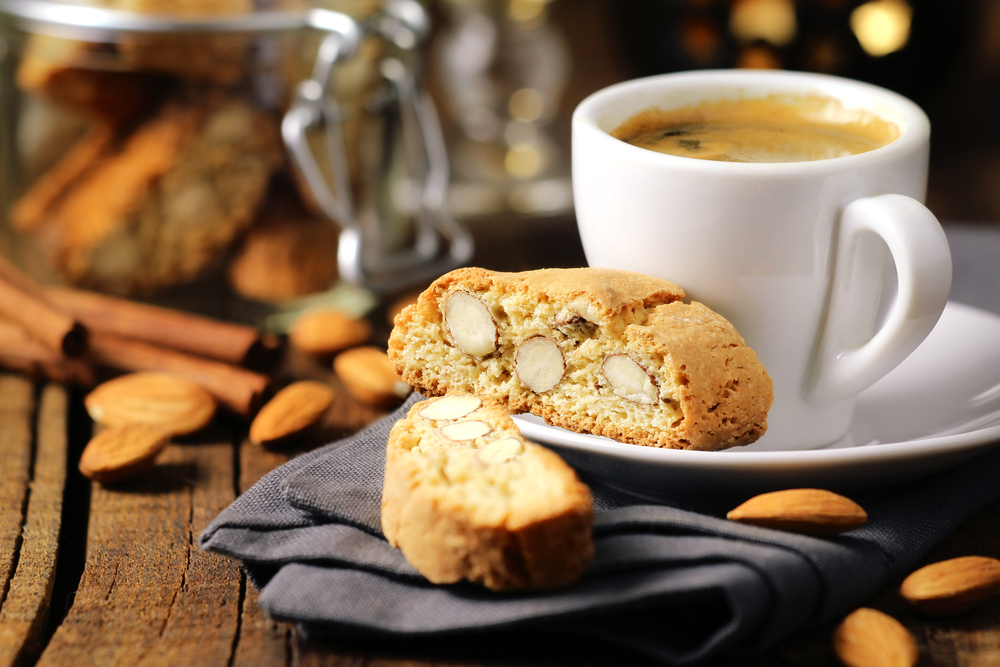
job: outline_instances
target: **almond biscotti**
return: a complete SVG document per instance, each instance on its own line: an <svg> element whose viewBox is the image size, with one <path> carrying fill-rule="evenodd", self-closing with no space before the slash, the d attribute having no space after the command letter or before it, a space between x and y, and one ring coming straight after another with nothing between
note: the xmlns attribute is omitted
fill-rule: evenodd
<svg viewBox="0 0 1000 667"><path fill-rule="evenodd" d="M497 403L466 394L454 394L414 404L406 417L393 426L388 440L382 503L382 530L389 542L400 549L408 561L433 583L478 582L493 590L543 588L564 585L578 578L594 554L591 533L593 508L589 489L579 481L573 469L552 452L522 438L508 412Z"/></svg>
<svg viewBox="0 0 1000 667"><path fill-rule="evenodd" d="M455 270L434 282L415 303L398 314L389 343L389 356L404 380L427 396L463 391L500 401L512 412L532 412L552 425L635 444L676 449L715 450L752 443L764 434L773 397L771 378L729 321L700 303L683 303L684 291L672 283L633 272L608 269L550 269L517 273L502 273L473 268Z"/></svg>

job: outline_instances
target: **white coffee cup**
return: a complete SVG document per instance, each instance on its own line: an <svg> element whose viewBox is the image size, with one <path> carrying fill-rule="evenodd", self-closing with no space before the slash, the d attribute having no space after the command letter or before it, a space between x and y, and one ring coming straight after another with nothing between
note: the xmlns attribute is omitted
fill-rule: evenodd
<svg viewBox="0 0 1000 667"><path fill-rule="evenodd" d="M890 91L859 82L824 75L786 72L737 70L688 72L658 76L617 84L588 96L574 112L572 126L572 178L578 227L589 265L638 271L675 282L695 301L700 301L729 319L757 354L774 381L775 402L768 416L769 430L753 449L804 449L833 444L849 431L856 395L890 371L919 345L936 323L949 297L952 266L946 238L936 218L922 205L926 187L930 126L926 116L916 104ZM864 109L897 126L901 135L889 144L862 154L805 162L767 163L716 162L658 153L614 139L609 133L637 112L653 108L670 109L712 100L765 97L771 95L814 95L836 99L846 109ZM899 288L880 329L872 335L889 250L895 263ZM929 393L927 409L933 409L933 397Z"/></svg>

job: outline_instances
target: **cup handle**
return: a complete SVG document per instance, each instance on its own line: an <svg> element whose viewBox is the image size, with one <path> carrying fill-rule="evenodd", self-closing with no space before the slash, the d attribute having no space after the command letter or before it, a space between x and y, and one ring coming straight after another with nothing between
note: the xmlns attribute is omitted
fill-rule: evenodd
<svg viewBox="0 0 1000 667"><path fill-rule="evenodd" d="M919 202L907 196L891 194L857 199L843 209L839 227L826 318L819 337L806 394L813 403L827 403L851 397L873 384L903 361L928 335L937 322L948 300L952 277L952 263L947 240L941 225L932 213ZM894 259L898 278L898 293L881 329L872 335L885 264L885 245ZM876 236L886 242L884 247Z"/></svg>

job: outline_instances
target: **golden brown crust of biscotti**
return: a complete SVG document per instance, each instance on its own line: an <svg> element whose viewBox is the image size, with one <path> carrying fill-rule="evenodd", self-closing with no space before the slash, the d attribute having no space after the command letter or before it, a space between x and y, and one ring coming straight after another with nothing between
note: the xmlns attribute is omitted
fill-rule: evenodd
<svg viewBox="0 0 1000 667"><path fill-rule="evenodd" d="M754 442L767 430L766 416L773 399L772 381L749 347L728 320L699 303L682 303L683 291L674 284L636 273L606 269L557 269L510 274L463 268L438 279L414 304L397 315L388 354L405 381L428 396L455 391L471 392L501 401L513 412L531 412L560 427L641 445L683 449L716 450ZM498 330L496 351L479 357L462 352L443 313L449 297L462 291L487 304ZM564 376L553 389L535 393L522 382L513 360L524 341L541 336L557 343L565 362ZM622 397L608 382L602 363L610 356L626 356L648 373L656 397L647 406Z"/></svg>
<svg viewBox="0 0 1000 667"><path fill-rule="evenodd" d="M426 419L419 413L441 398L415 404L406 417L395 424L388 440L382 504L382 531L393 546L399 547L410 563L433 583L476 582L494 590L540 588L564 585L578 578L592 557L592 500L588 488L578 480L574 471L555 454L522 438L506 410L494 402L484 401L479 408L457 419ZM492 429L490 433L470 441L453 442L441 434L441 427L469 420L486 422ZM482 457L481 449L500 440L516 440L524 448L508 461L491 461Z"/></svg>
<svg viewBox="0 0 1000 667"><path fill-rule="evenodd" d="M636 313L666 303L682 300L685 296L683 289L672 283L635 272L598 268L546 269L516 273L497 272L475 267L468 267L455 270L438 279L419 297L413 319L417 319L418 312L424 321L440 317L437 298L455 288L476 292L495 288L506 294L521 293L560 303L577 304L586 311L580 314L590 321L600 322L606 326L614 324L619 320L631 323L642 317Z"/></svg>

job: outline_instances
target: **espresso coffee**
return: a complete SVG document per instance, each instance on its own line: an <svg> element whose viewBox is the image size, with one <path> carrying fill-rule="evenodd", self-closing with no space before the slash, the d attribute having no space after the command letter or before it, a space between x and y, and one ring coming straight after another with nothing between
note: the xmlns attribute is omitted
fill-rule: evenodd
<svg viewBox="0 0 1000 667"><path fill-rule="evenodd" d="M836 100L817 96L769 96L760 98L718 100L672 109L648 109L633 116L611 132L612 136L635 146L678 156L717 161L771 163L822 160L867 152L890 143L899 137L899 130L895 125L867 111L847 109Z"/></svg>

